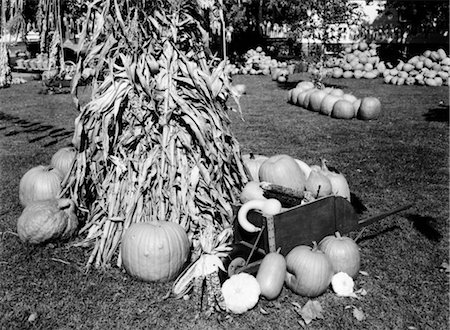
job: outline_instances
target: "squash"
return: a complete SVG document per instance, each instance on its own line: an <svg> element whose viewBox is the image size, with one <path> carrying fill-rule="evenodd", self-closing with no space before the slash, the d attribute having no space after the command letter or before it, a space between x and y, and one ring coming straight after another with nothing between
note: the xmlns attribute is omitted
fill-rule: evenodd
<svg viewBox="0 0 450 330"><path fill-rule="evenodd" d="M242 156L242 160L248 171L250 176L250 180L253 181L259 181L259 169L261 165L264 161L268 159L268 157L263 155L250 153L249 154L245 154Z"/></svg>
<svg viewBox="0 0 450 330"><path fill-rule="evenodd" d="M56 198L60 191L63 178L62 172L52 166L47 166L39 165L28 170L21 179L19 185L19 199L22 206L25 206L31 202Z"/></svg>
<svg viewBox="0 0 450 330"><path fill-rule="evenodd" d="M276 215L280 212L282 207L280 202L276 199L271 198L271 199L262 200L258 199L248 201L241 206L238 212L238 223L245 231L250 232L257 232L261 230L261 228L255 226L248 221L247 215L249 211L255 209L261 211L263 215L270 216Z"/></svg>
<svg viewBox="0 0 450 330"><path fill-rule="evenodd" d="M55 153L53 155L50 163L51 165L59 170L64 178L71 169L72 165L74 162L76 156L77 150L73 147L65 147L60 149Z"/></svg>
<svg viewBox="0 0 450 330"><path fill-rule="evenodd" d="M334 104L333 109L331 115L333 118L344 119L352 119L354 116L354 109L352 103L346 100L341 99Z"/></svg>
<svg viewBox="0 0 450 330"><path fill-rule="evenodd" d="M258 199L264 200L266 199L263 194L264 194L264 190L260 187L260 183L256 181L250 181L246 183L241 191L240 195L240 199L241 203L245 203L251 200Z"/></svg>
<svg viewBox="0 0 450 330"><path fill-rule="evenodd" d="M375 119L380 115L381 111L381 103L378 98L368 96L370 97L366 97L362 98L358 113L358 119L366 120L370 120Z"/></svg>
<svg viewBox="0 0 450 330"><path fill-rule="evenodd" d="M259 284L255 277L249 273L241 272L243 273L234 274L223 283L221 290L226 308L233 313L237 314L241 314L255 307L258 302L261 291Z"/></svg>
<svg viewBox="0 0 450 330"><path fill-rule="evenodd" d="M324 159L321 159L321 170L324 175L327 176L331 183L332 188L332 192L335 196L339 196L345 198L350 202L351 196L349 185L344 175L341 173L334 172L329 170L326 164L328 160Z"/></svg>
<svg viewBox="0 0 450 330"><path fill-rule="evenodd" d="M331 279L333 275L333 269L330 261L324 253L318 249L316 242L313 242L313 247L301 245L295 247L286 255L286 265L287 269L285 281L286 286L294 292L302 296L311 297L317 297L326 291L331 282Z"/></svg>
<svg viewBox="0 0 450 330"><path fill-rule="evenodd" d="M56 241L69 239L75 232L78 226L78 219L75 212L75 203L69 199L49 199L40 201L32 201L27 204L17 221L17 231L20 241L31 244L42 244Z"/></svg>
<svg viewBox="0 0 450 330"><path fill-rule="evenodd" d="M305 175L293 157L285 154L278 154L270 157L261 164L259 171L259 180L276 184L290 188L297 189L303 192L305 185L306 179Z"/></svg>
<svg viewBox="0 0 450 330"><path fill-rule="evenodd" d="M354 278L358 275L360 267L360 253L359 248L355 241L349 237L341 236L339 232L336 232L335 235L330 235L323 238L319 244L319 249L327 255L331 262L335 273L343 272L347 273L350 277Z"/></svg>
<svg viewBox="0 0 450 330"><path fill-rule="evenodd" d="M123 266L128 274L143 281L158 281L165 282L174 279L179 273L187 261L190 250L190 242L186 233L183 227L175 222L163 221L156 222L145 222L133 223L127 228L122 236L120 251Z"/></svg>
<svg viewBox="0 0 450 330"><path fill-rule="evenodd" d="M269 300L272 300L278 297L282 290L284 282L286 275L286 260L280 253L276 252L271 252L264 256L259 267L256 277L260 287L262 296Z"/></svg>

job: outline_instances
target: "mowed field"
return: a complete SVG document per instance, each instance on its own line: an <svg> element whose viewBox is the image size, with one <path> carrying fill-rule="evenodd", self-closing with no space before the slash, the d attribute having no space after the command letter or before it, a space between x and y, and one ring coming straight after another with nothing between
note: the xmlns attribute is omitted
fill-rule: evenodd
<svg viewBox="0 0 450 330"><path fill-rule="evenodd" d="M288 154L311 164L319 164L321 157L345 174L352 191L368 209L360 218L387 211L406 204L413 204L408 210L386 218L361 232L351 232L348 236L357 237L361 252L361 270L365 272L355 280L356 289L364 289L366 293L357 299L337 297L331 289L316 299L323 307L323 318L311 321L309 329L447 329L449 317L449 274L444 267L449 260L449 87L399 86L384 84L382 80L326 79L326 85L339 88L358 97L375 96L381 100L384 109L378 120L370 121L333 119L287 103L287 90L308 77L296 73L284 84L276 83L266 76L234 76L233 83L245 83L248 92L241 98L242 115L230 112L230 123L243 153L251 152L265 155ZM70 143L74 119L77 113L70 94L44 94L40 82L34 81L0 90L0 329L287 329L300 328L296 304L303 306L308 300L284 288L279 298L273 301L261 299L256 307L243 315L215 314L208 317L198 314L190 300L163 298L170 289L171 283L146 283L135 280L118 268L83 270L91 250L65 245L25 246L15 235L17 219L22 211L18 198L19 180L27 170L37 165L49 163L52 154ZM354 307L363 312L363 320L356 319L353 315ZM88 88L80 92L87 100Z"/></svg>

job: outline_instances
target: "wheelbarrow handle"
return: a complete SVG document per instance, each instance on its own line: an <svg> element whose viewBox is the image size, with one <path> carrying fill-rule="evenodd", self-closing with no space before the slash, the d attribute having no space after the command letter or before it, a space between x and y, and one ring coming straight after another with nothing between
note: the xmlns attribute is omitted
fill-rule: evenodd
<svg viewBox="0 0 450 330"><path fill-rule="evenodd" d="M394 214L405 210L410 208L414 205L412 204L409 204L402 206L386 212L376 215L370 217L362 220L358 221L358 225L360 229L374 223L384 218Z"/></svg>

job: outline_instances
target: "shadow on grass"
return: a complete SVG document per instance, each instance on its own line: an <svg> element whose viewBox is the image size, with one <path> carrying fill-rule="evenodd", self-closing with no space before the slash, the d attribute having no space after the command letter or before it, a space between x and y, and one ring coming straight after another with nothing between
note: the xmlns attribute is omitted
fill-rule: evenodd
<svg viewBox="0 0 450 330"><path fill-rule="evenodd" d="M443 122L449 122L449 107L448 105L446 106L442 106L435 108L429 109L428 112L423 115L426 121Z"/></svg>
<svg viewBox="0 0 450 330"><path fill-rule="evenodd" d="M428 239L432 241L437 242L442 239L442 235L434 226L436 219L427 216L423 216L416 214L409 214L404 216L413 223L414 228L418 231Z"/></svg>
<svg viewBox="0 0 450 330"><path fill-rule="evenodd" d="M380 235L391 232L396 230L401 229L401 227L397 225L395 225L390 227L389 227L375 233L368 235L363 236L358 240L358 244L367 240L370 240Z"/></svg>

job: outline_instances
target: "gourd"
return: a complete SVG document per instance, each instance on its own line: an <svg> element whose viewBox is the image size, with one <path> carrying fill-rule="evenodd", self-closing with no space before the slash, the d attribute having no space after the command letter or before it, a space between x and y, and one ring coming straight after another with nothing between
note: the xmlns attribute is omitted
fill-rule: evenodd
<svg viewBox="0 0 450 330"><path fill-rule="evenodd" d="M141 280L146 281L159 281L163 282L171 280L178 275L188 258L190 246L188 237L183 227L175 222L163 221L147 222L134 223L124 231L122 238L120 251L123 265L128 274Z"/></svg>
<svg viewBox="0 0 450 330"><path fill-rule="evenodd" d="M332 193L336 196L340 196L346 198L350 203L351 196L350 189L347 181L344 175L341 173L334 172L329 170L326 164L327 163L326 159L321 159L321 170L324 175L327 176L331 183L332 189Z"/></svg>
<svg viewBox="0 0 450 330"><path fill-rule="evenodd" d="M22 206L25 206L31 202L34 201L44 200L56 198L61 189L61 183L63 179L63 175L59 170L52 166L47 166L39 165L28 170L21 179L19 185L19 199Z"/></svg>
<svg viewBox="0 0 450 330"><path fill-rule="evenodd" d="M331 182L328 177L323 174L321 170L312 169L308 178L305 186L306 190L312 193L316 198L330 195L332 192L332 187Z"/></svg>
<svg viewBox="0 0 450 330"><path fill-rule="evenodd" d="M332 264L334 273L343 272L347 273L350 277L355 278L359 271L360 267L360 254L358 245L349 237L342 237L338 231L334 235L326 236L319 242L319 249L327 255Z"/></svg>
<svg viewBox="0 0 450 330"><path fill-rule="evenodd" d="M279 155L275 155L270 157L261 164L259 171L259 180L295 189L304 190L306 179L305 175L295 160L295 159L288 155L281 154Z"/></svg>
<svg viewBox="0 0 450 330"><path fill-rule="evenodd" d="M241 203L245 203L251 200L259 199L264 200L266 199L263 194L264 194L264 190L261 187L259 182L255 181L250 181L246 183L241 191L240 195L240 199Z"/></svg>
<svg viewBox="0 0 450 330"><path fill-rule="evenodd" d="M250 179L253 181L259 181L259 169L261 165L268 158L267 156L256 154L251 153L247 154L243 154L242 159L244 164L247 168L251 177Z"/></svg>
<svg viewBox="0 0 450 330"><path fill-rule="evenodd" d="M313 242L313 247L302 245L296 246L290 251L286 257L286 263L287 269L285 281L286 286L294 292L302 296L311 297L317 297L326 291L331 281L333 274L333 269L330 261L324 253L318 249L316 242Z"/></svg>
<svg viewBox="0 0 450 330"><path fill-rule="evenodd" d="M237 314L241 314L253 308L257 304L261 290L258 282L254 276L243 271L242 273L234 274L223 283L221 290L226 308L233 313Z"/></svg>
<svg viewBox="0 0 450 330"><path fill-rule="evenodd" d="M42 244L54 241L69 239L75 232L78 226L78 219L75 212L75 205L73 201L69 199L49 199L41 201L33 201L27 204L17 221L17 231L20 241L31 244Z"/></svg>
<svg viewBox="0 0 450 330"><path fill-rule="evenodd" d="M333 118L344 119L350 119L354 117L354 108L351 102L341 99L334 104L333 109L331 115Z"/></svg>
<svg viewBox="0 0 450 330"><path fill-rule="evenodd" d="M367 120L375 119L380 115L381 111L381 103L378 98L374 97L365 97L363 98L362 98L358 113L358 119Z"/></svg>
<svg viewBox="0 0 450 330"><path fill-rule="evenodd" d="M255 209L261 211L263 215L272 216L277 214L281 212L282 207L280 202L276 199L271 198L264 200L252 200L247 202L242 205L238 212L238 222L242 228L248 232L257 232L261 230L261 228L255 226L248 221L247 217L248 211Z"/></svg>
<svg viewBox="0 0 450 330"><path fill-rule="evenodd" d="M261 295L267 299L272 300L278 297L283 287L285 276L286 278L286 260L280 253L276 252L271 252L264 256L259 267L256 278L259 284L261 291Z"/></svg>
<svg viewBox="0 0 450 330"><path fill-rule="evenodd" d="M65 177L70 170L76 156L76 149L73 147L65 147L60 149L52 156L50 164L61 172L62 176Z"/></svg>

